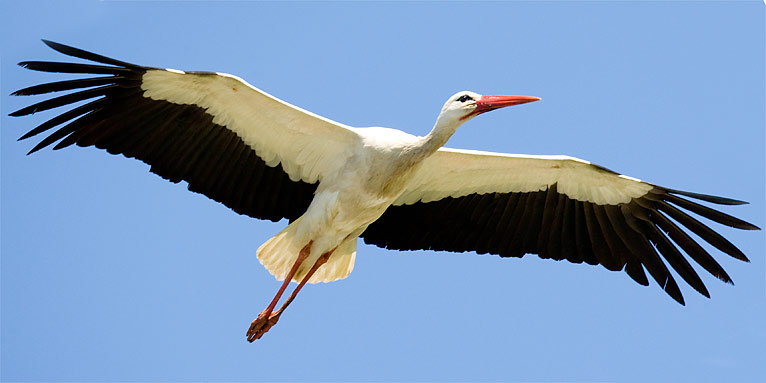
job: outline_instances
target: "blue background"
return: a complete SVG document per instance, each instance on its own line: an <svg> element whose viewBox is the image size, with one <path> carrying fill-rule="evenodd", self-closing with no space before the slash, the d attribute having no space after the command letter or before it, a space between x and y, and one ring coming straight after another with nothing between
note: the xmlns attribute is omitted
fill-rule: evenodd
<svg viewBox="0 0 766 383"><path fill-rule="evenodd" d="M709 301L684 285L687 307L676 304L653 282L641 288L621 272L536 258L509 259L471 254L388 251L360 244L355 271L345 281L309 286L272 331L254 345L245 342L245 329L271 298L279 285L257 261L254 250L286 224L256 221L149 173L147 165L90 148L24 154L37 142L15 140L54 113L14 119L6 114L39 99L7 96L12 90L68 76L27 71L14 65L21 60L69 60L39 43L41 37L144 65L233 73L275 96L329 118L356 126L387 126L422 135L429 131L445 98L464 88L486 94L524 94L542 97L543 101L486 114L469 122L448 142L451 147L516 153L573 155L660 185L747 200L751 205L723 209L764 228L765 184L764 4L760 2L448 2L351 2L5 1L0 4L2 177L2 376L3 381L263 380L632 381L758 381L766 375L766 321L764 232L744 232L712 224L751 258L750 265L711 250L734 279L734 287L703 274L712 296Z"/></svg>

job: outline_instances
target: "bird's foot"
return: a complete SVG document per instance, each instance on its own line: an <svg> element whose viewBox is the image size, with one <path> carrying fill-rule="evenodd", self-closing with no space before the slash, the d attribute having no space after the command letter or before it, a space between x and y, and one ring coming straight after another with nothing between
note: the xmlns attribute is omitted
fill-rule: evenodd
<svg viewBox="0 0 766 383"><path fill-rule="evenodd" d="M272 327L276 324L282 312L282 310L275 312L268 312L265 310L259 314L259 316L254 320L253 320L247 332L247 340L252 343L254 341L261 338Z"/></svg>

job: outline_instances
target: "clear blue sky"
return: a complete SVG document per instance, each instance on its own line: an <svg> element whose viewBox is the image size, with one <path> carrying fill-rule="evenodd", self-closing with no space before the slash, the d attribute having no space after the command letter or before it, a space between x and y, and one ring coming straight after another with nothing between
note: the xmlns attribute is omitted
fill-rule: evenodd
<svg viewBox="0 0 766 383"><path fill-rule="evenodd" d="M286 224L256 221L149 173L146 165L88 147L24 155L35 143L15 139L54 114L14 119L6 115L36 99L7 96L14 90L63 76L27 71L15 66L19 60L66 59L38 41L46 38L145 65L231 73L280 98L324 116L355 126L385 126L425 135L447 97L464 89L486 94L525 94L544 100L474 118L449 141L451 147L529 154L569 154L660 185L747 200L752 204L724 210L764 228L765 182L764 4L760 2L673 2L627 3L589 2L365 3L122 1L2 1L0 8L2 135L2 376L3 381L227 380L282 381L394 380L505 381L757 381L766 376L766 320L764 234L713 226L751 257L750 265L713 252L736 282L734 287L702 274L712 294L710 301L683 285L687 307L676 304L654 283L642 288L623 273L527 256L523 259L431 252L392 252L360 244L355 271L344 281L307 287L273 330L253 345L245 341L245 329L271 298L279 285L257 261L254 250Z"/></svg>

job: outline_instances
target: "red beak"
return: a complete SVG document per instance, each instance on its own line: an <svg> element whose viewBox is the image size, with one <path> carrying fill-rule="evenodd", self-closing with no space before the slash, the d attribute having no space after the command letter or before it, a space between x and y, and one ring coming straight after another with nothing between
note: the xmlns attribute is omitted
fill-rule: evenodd
<svg viewBox="0 0 766 383"><path fill-rule="evenodd" d="M542 100L538 97L511 95L488 95L486 96L482 96L476 103L476 109L472 112L460 118L462 120L493 110L509 106L517 105Z"/></svg>
<svg viewBox="0 0 766 383"><path fill-rule="evenodd" d="M479 114L504 107L522 104L541 100L540 98L531 96L499 95L491 95L487 96L482 96L476 103L477 107L473 114Z"/></svg>

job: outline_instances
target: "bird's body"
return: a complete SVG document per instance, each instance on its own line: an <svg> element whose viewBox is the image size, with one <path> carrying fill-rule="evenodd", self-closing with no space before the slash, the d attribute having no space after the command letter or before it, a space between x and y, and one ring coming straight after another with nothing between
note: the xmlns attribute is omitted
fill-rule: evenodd
<svg viewBox="0 0 766 383"><path fill-rule="evenodd" d="M303 265L313 265L319 255L329 252L347 241L351 242L341 251L335 251L324 266L315 274L310 282L328 282L346 277L353 267L354 254L347 251L355 252L357 237L372 223L377 220L402 193L418 164L411 161L403 161L402 153L407 151L418 139L408 134L380 136L369 132L382 132L381 128L356 129L360 138L343 162L339 162L336 169L331 169L319 184L310 205L304 214L282 233L290 233L289 241L294 245L288 248L280 247L272 249L268 246L274 238L259 248L258 255L261 262L269 268L271 258L276 258L280 268L268 270L282 281L297 257L299 248L313 240L310 250L311 255ZM302 266L292 279L299 282L308 271L308 267ZM389 140L379 140L386 136Z"/></svg>
<svg viewBox="0 0 766 383"><path fill-rule="evenodd" d="M429 135L421 137L384 127L356 128L337 123L281 101L231 75L208 72L190 72L139 66L47 41L58 52L107 65L42 62L24 62L19 65L41 71L107 75L38 85L17 91L18 96L89 88L28 106L10 115L19 116L95 98L55 117L22 136L22 140L57 127L29 153L55 143L54 150L72 145L93 146L147 162L153 172L173 182L187 181L190 190L202 193L241 214L276 221L287 217L290 224L256 250L259 261L278 279L284 281L273 301L250 326L248 340L256 340L272 327L306 282L333 281L347 276L353 268L359 236L367 243L391 249L423 249L488 253L517 258L531 252L541 257L602 266L610 270L623 270L639 284L649 285L645 270L676 302L685 302L667 264L701 295L710 296L687 256L720 280L731 283L731 278L708 252L683 229L687 229L717 249L740 260L748 260L738 248L685 211L728 226L750 230L758 227L689 199L724 205L737 205L745 202L660 187L569 156L530 156L451 149L443 147L459 126L478 115L495 109L540 100L525 96L485 96L464 90L447 99ZM290 280L300 283L280 309L273 311Z"/></svg>
<svg viewBox="0 0 766 383"><path fill-rule="evenodd" d="M357 238L391 206L406 190L412 179L428 157L441 147L457 128L460 122L456 120L438 120L432 134L424 137L415 136L399 130L381 127L356 128L346 127L357 136L343 151L342 159L334 161L323 177L306 212L281 233L259 248L258 255L262 263L280 280L284 279L298 255L298 250L311 240L310 256L292 277L297 283L303 278L320 254L333 252L325 265L317 271L309 282L327 282L347 277L353 268ZM350 242L342 250L332 251L346 241ZM279 238L283 246L270 247ZM466 93L457 93L453 98ZM279 267L270 268L273 263Z"/></svg>

